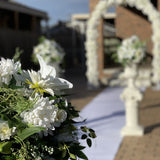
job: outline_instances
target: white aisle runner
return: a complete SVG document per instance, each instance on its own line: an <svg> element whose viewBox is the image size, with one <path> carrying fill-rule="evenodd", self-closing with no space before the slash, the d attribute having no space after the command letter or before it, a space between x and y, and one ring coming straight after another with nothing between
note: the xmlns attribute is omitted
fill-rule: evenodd
<svg viewBox="0 0 160 160"><path fill-rule="evenodd" d="M82 118L87 119L86 123L85 125L90 128L94 129L96 132L97 137L93 142L93 144L91 148L87 147L85 150L85 154L86 154L89 160L113 160L121 142L122 138L120 134L120 131L125 124L125 111L124 104L120 99L120 94L121 94L123 90L124 89L119 87L116 87L112 88L107 88L102 92L92 101L82 110L80 114Z"/></svg>

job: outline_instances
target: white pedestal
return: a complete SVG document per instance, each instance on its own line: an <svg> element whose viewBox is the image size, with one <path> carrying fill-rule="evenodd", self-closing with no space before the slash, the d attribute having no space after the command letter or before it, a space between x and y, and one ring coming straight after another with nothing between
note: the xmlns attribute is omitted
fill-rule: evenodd
<svg viewBox="0 0 160 160"><path fill-rule="evenodd" d="M140 136L144 135L144 128L141 126L134 126L128 127L130 126L124 126L126 127L122 128L121 133L122 136Z"/></svg>
<svg viewBox="0 0 160 160"><path fill-rule="evenodd" d="M128 85L126 89L124 89L123 93L121 95L121 99L125 102L126 114L126 124L124 128L121 131L122 136L142 136L144 133L144 128L139 125L139 112L138 108L139 106L139 102L142 100L143 96L143 95L135 85L136 69L136 67L134 65L130 67L132 68L126 68L126 70L125 70L129 76L128 77ZM129 75L128 73L129 71Z"/></svg>

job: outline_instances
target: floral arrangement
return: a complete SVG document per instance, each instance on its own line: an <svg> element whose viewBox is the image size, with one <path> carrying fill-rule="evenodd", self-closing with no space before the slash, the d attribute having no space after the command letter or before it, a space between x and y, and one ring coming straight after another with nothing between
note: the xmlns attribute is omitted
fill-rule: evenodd
<svg viewBox="0 0 160 160"><path fill-rule="evenodd" d="M55 40L50 40L46 38L44 36L40 38L39 43L38 45L34 47L33 52L33 62L38 63L37 56L35 55L40 55L44 60L47 64L53 65L56 69L57 72L60 72L60 65L63 61L64 56L65 54L64 50L60 47L61 46L54 41Z"/></svg>
<svg viewBox="0 0 160 160"><path fill-rule="evenodd" d="M95 86L99 86L99 81L98 76L99 78L98 63L98 56L97 51L98 47L97 43L97 39L99 35L97 28L98 28L99 20L103 15L103 14L107 12L105 11L112 6L123 5L128 5L142 11L142 13L148 16L148 19L151 23L153 34L152 33L153 49L153 60L152 64L153 68L153 81L156 83L160 81L160 63L159 65L160 57L159 49L160 43L160 36L159 32L160 20L160 14L158 10L154 7L150 0L147 1L145 0L100 0L97 4L90 17L88 21L86 35L86 56L87 74L86 72L87 78L89 83Z"/></svg>
<svg viewBox="0 0 160 160"><path fill-rule="evenodd" d="M87 159L86 155L82 151L85 147L80 144L79 139L84 139L90 147L92 143L92 138L96 138L95 131L84 126L77 125L75 118L79 117L79 114L63 95L66 89L72 88L73 84L65 80L56 76L55 68L46 64L41 56L37 55L40 66L40 71L28 70L22 70L20 62L14 62L14 60L1 58L0 65L0 160L59 160L78 159L78 157L82 159Z"/></svg>
<svg viewBox="0 0 160 160"><path fill-rule="evenodd" d="M145 56L146 47L144 43L140 41L140 40L137 36L133 35L135 36L131 36L131 37L124 40L123 40L121 45L118 49L117 55L118 61L124 65L130 64L133 63L140 63Z"/></svg>

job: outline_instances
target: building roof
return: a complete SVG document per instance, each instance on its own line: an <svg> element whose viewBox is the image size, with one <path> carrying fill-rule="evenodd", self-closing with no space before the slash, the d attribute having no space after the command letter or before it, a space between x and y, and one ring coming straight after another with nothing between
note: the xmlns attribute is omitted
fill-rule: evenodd
<svg viewBox="0 0 160 160"><path fill-rule="evenodd" d="M15 11L22 13L23 13L36 16L42 18L42 19L46 19L47 21L48 17L48 16L46 12L31 8L27 6L21 4L14 1L8 0L0 0L0 9L5 9Z"/></svg>
<svg viewBox="0 0 160 160"><path fill-rule="evenodd" d="M88 14L73 14L72 17L72 19L77 20L88 20L90 15ZM106 19L112 19L116 18L116 13L105 13L104 15L103 13L103 18Z"/></svg>

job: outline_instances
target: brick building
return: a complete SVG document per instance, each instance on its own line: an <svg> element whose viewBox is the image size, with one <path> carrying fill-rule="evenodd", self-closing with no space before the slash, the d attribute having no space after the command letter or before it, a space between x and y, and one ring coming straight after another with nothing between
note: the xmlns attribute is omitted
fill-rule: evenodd
<svg viewBox="0 0 160 160"><path fill-rule="evenodd" d="M143 13L135 8L134 8L127 5L124 7L120 6L116 7L116 14L115 23L116 33L116 37L120 39L124 39L129 37L133 35L137 35L139 36L141 40L145 40L147 44L147 52L151 54L152 49L152 45L151 36L152 32L151 25L147 18L147 16L143 15ZM99 47L98 50L98 54L99 60L98 58L99 64L99 78L100 80L104 78L103 77L107 76L111 76L106 74L105 75L104 69L105 71L104 62L104 45L103 40L104 42L103 29L103 23L104 23L103 19L100 19L100 23L98 27L99 35L97 42ZM93 11L96 5L99 1L100 0L89 0L90 4L90 13ZM160 0L151 0L156 9L160 10Z"/></svg>
<svg viewBox="0 0 160 160"><path fill-rule="evenodd" d="M150 22L148 20L147 16L146 16L140 11L135 8L132 8L128 6L124 7L118 6L116 10L117 15L116 20L116 35L121 38L123 39L131 36L132 35L137 35L141 38L139 39L146 41L147 45L147 52L150 53L152 52L152 44L153 46L151 39L152 31ZM159 10L160 10L160 0L151 0L152 4Z"/></svg>

